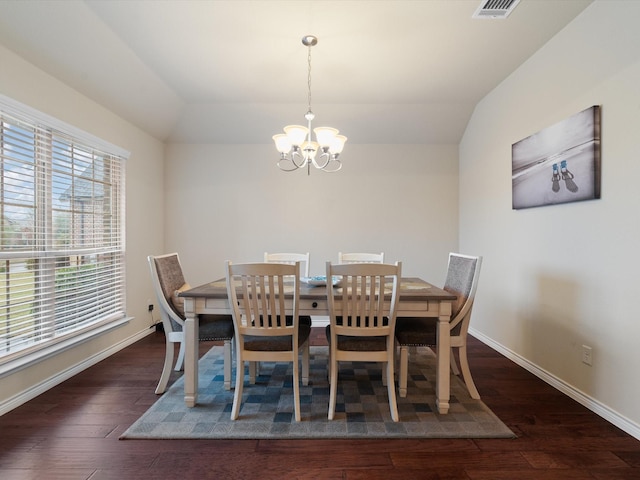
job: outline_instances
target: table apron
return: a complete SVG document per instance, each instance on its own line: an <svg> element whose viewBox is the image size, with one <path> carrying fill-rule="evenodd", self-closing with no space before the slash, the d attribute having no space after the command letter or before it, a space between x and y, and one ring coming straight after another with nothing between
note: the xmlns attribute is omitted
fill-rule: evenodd
<svg viewBox="0 0 640 480"><path fill-rule="evenodd" d="M400 301L397 317L438 317L440 314L440 301L434 300L432 301ZM219 298L205 298L195 297L195 311L202 314L231 314L231 309L227 299ZM329 315L328 309L327 300L318 300L300 299L299 315L307 315L312 316ZM189 302L185 302L186 307Z"/></svg>

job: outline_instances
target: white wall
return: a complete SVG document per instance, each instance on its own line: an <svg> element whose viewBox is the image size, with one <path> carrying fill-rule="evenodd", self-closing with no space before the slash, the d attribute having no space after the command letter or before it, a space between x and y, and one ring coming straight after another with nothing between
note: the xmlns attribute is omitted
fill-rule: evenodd
<svg viewBox="0 0 640 480"><path fill-rule="evenodd" d="M636 251L640 230L638 181L640 174L640 31L637 25L640 14L640 1L596 1L490 94L477 106L460 146L460 247L464 251L485 255L472 326L476 334L637 437L640 433L640 380L638 376L640 326L636 305L640 292L637 274L640 264ZM516 211L511 209L511 144L593 105L602 105L602 198L598 200ZM593 367L581 363L582 344L593 346Z"/></svg>
<svg viewBox="0 0 640 480"><path fill-rule="evenodd" d="M14 407L89 365L101 356L115 351L150 331L151 320L147 311L147 299L152 297L146 255L163 248L163 163L164 145L113 114L104 108L26 62L0 45L0 92L5 95L132 152L126 168L127 219L126 223L127 245L127 313L134 317L127 325L31 367L0 379L0 412ZM158 365L158 377L162 370Z"/></svg>
<svg viewBox="0 0 640 480"><path fill-rule="evenodd" d="M188 283L196 285L224 276L224 262L262 261L263 252L311 252L310 274L323 274L326 260L337 261L338 251L384 251L386 261L403 260L403 275L421 277L441 285L445 277L448 252L457 248L458 224L458 184L457 145L347 145L343 154L344 166L340 172L331 174L314 170L309 177L304 171L284 173L275 166L278 155L273 145L195 145L173 144L168 146L166 169L166 247L168 251L179 251Z"/></svg>
<svg viewBox="0 0 640 480"><path fill-rule="evenodd" d="M242 261L261 260L264 251L310 251L312 274L322 274L325 260L337 260L337 251L384 251L389 261L403 260L405 274L419 276L440 284L445 276L447 252L457 249L458 226L457 149L455 145L367 146L351 144L344 151L345 168L339 173L331 175L315 171L309 176L302 172L285 174L274 166L277 154L271 144L253 146L175 145L164 145L99 105L0 46L0 93L84 130L132 152L126 168L127 222L127 311L133 318L129 324L36 365L0 379L0 413L11 409L151 331L146 299L153 299L146 259L146 255L179 251L189 281L195 285L223 275L224 260Z"/></svg>

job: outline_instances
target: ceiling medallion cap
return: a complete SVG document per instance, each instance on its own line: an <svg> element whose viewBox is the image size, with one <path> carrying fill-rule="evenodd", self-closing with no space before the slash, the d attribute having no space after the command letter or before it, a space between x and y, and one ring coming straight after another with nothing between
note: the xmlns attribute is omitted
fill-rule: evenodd
<svg viewBox="0 0 640 480"><path fill-rule="evenodd" d="M304 35L306 36L302 37L302 44L308 47L314 46L316 45L318 41L317 37L316 37L312 35Z"/></svg>

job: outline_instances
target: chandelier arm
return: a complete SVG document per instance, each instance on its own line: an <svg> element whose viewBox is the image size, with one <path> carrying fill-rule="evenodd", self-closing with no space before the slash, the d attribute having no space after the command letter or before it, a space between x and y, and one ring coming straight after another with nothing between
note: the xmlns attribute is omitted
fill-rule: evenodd
<svg viewBox="0 0 640 480"><path fill-rule="evenodd" d="M306 167L305 166L308 162L306 158L306 155L302 155L299 150L294 150L291 155L291 159L290 160L298 169L302 168ZM297 159L301 160L300 164L296 159Z"/></svg>
<svg viewBox="0 0 640 480"><path fill-rule="evenodd" d="M337 167L327 168L323 168L323 171L327 173L334 173L338 171L342 168L342 162L336 158L332 158L328 163L327 167L333 164L337 164Z"/></svg>
<svg viewBox="0 0 640 480"><path fill-rule="evenodd" d="M319 169L325 169L329 164L331 160L331 155L327 152L323 151L320 156L321 159L323 157L327 159L322 163L319 163L314 157L313 162L314 166Z"/></svg>
<svg viewBox="0 0 640 480"><path fill-rule="evenodd" d="M294 164L288 157L285 156L280 159L277 163L278 168L285 172L291 172L299 169L299 167ZM287 164L292 164L293 166L292 167L288 167Z"/></svg>

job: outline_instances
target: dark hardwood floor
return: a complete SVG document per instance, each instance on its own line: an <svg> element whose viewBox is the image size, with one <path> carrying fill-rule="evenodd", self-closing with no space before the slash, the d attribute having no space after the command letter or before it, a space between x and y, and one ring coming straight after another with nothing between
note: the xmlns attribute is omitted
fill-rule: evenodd
<svg viewBox="0 0 640 480"><path fill-rule="evenodd" d="M640 442L554 389L472 337L469 355L474 379L485 403L518 435L518 439L404 440L339 441L333 440L238 440L220 441L198 440L118 440L119 435L158 399L153 392L161 370L164 346L163 334L157 332L151 335L0 418L0 479L113 479L270 479L274 478L327 479L488 479L495 480L640 479ZM324 343L324 331L314 328L314 344ZM213 344L202 343L201 354Z"/></svg>

